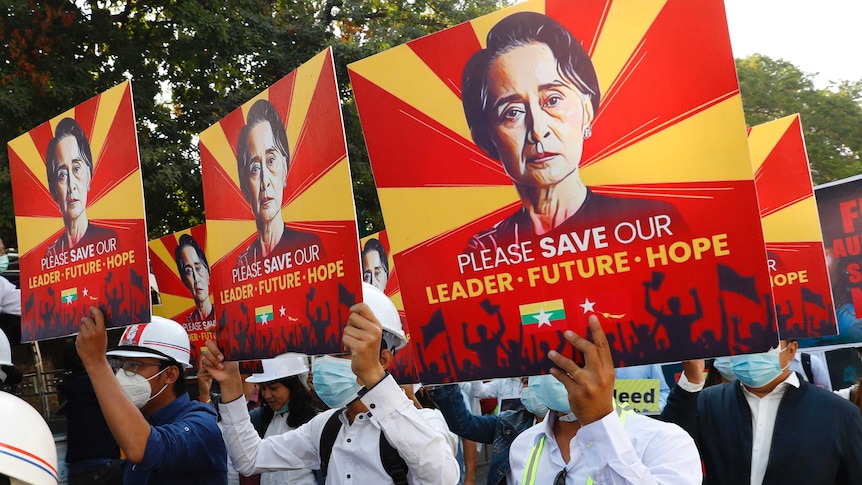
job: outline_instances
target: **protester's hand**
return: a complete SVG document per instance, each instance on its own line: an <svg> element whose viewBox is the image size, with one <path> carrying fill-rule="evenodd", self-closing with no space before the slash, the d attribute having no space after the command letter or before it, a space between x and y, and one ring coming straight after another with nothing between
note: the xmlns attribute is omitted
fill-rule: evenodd
<svg viewBox="0 0 862 485"><path fill-rule="evenodd" d="M209 373L207 368L201 366L197 373L197 378L199 393L198 400L205 403L210 401L211 396L210 396L212 377Z"/></svg>
<svg viewBox="0 0 862 485"><path fill-rule="evenodd" d="M574 362L555 351L548 352L548 356L557 367L550 370L552 375L566 386L570 408L581 424L586 425L601 419L613 411L613 396L615 376L614 366L609 343L596 315L590 315L589 320L590 331L595 342L590 342L571 331L565 331L565 338L579 351L584 355L585 363L582 368Z"/></svg>
<svg viewBox="0 0 862 485"><path fill-rule="evenodd" d="M79 356L85 368L86 368L98 363L107 362L106 351L107 353L107 337L103 312L96 307L90 307L89 311L91 316L82 318L80 327L76 341L76 348Z"/></svg>
<svg viewBox="0 0 862 485"><path fill-rule="evenodd" d="M242 379L240 375L238 363L227 361L214 340L206 340L206 352L202 352L200 364L201 369L205 370L208 374L220 384L221 392L221 401L227 403L243 396Z"/></svg>
<svg viewBox="0 0 862 485"><path fill-rule="evenodd" d="M353 371L366 387L370 388L385 377L385 370L380 363L380 354L382 335L382 326L368 305L364 303L360 303L351 307L348 321L344 331L342 342L350 352Z"/></svg>
<svg viewBox="0 0 862 485"><path fill-rule="evenodd" d="M703 375L705 367L705 363L703 359L683 361L682 364L684 374L689 383L694 384L698 384L703 381Z"/></svg>

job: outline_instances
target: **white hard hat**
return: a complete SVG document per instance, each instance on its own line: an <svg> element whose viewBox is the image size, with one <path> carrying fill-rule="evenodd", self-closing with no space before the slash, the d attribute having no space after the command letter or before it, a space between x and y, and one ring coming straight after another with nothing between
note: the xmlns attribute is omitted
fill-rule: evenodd
<svg viewBox="0 0 862 485"><path fill-rule="evenodd" d="M298 353L283 354L271 359L262 359L263 373L256 373L247 378L245 382L254 383L263 383L275 381L284 378L309 372L307 355Z"/></svg>
<svg viewBox="0 0 862 485"><path fill-rule="evenodd" d="M42 416L28 403L10 393L0 392L0 475L4 475L12 479L12 483L22 483L30 485L56 485L58 481L58 473L56 447L51 431Z"/></svg>
<svg viewBox="0 0 862 485"><path fill-rule="evenodd" d="M186 368L190 368L190 344L188 335L182 325L172 320L157 316L151 316L151 322L132 325L126 328L120 339L118 347L107 352L107 356L122 357L145 357L177 362Z"/></svg>
<svg viewBox="0 0 862 485"><path fill-rule="evenodd" d="M394 351L400 350L407 345L407 338L402 328L402 323L396 307L389 298L382 291L370 284L362 282L363 296L363 302L369 306L382 325L384 330L383 338L389 348Z"/></svg>
<svg viewBox="0 0 862 485"><path fill-rule="evenodd" d="M12 366L12 356L10 343L7 337L4 332L0 329L0 365Z"/></svg>

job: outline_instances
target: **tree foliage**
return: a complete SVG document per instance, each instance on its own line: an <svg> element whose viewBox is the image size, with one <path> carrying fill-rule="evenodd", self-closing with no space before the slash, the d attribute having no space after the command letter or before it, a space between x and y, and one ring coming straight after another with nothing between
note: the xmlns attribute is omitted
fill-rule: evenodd
<svg viewBox="0 0 862 485"><path fill-rule="evenodd" d="M272 0L145 0L0 0L0 45L6 56L0 57L0 131L7 141L127 78L132 80L145 192L148 228L151 238L203 222L204 216L196 135L326 47L334 47L361 232L377 231L384 228L345 65L390 47L503 7L508 0ZM0 150L0 231L7 233L7 246L16 243L7 150Z"/></svg>
<svg viewBox="0 0 862 485"><path fill-rule="evenodd" d="M796 113L800 113L813 180L817 184L840 179L862 173L862 86L862 81L833 83L829 88L816 88L813 74L806 73L789 62L756 54L736 61L741 94L747 123L752 126Z"/></svg>

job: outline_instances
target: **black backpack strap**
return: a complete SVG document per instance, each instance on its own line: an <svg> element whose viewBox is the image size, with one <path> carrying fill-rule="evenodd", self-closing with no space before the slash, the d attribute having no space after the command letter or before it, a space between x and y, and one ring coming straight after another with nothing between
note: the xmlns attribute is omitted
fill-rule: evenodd
<svg viewBox="0 0 862 485"><path fill-rule="evenodd" d="M814 380L811 362L811 355L805 352L801 352L801 361L804 372L808 382L812 384Z"/></svg>
<svg viewBox="0 0 862 485"><path fill-rule="evenodd" d="M407 476L408 468L406 463L391 444L381 429L379 444L380 458L384 469L392 479L395 485L408 485Z"/></svg>
<svg viewBox="0 0 862 485"><path fill-rule="evenodd" d="M344 409L343 407L331 415L325 424L321 434L319 447L320 463L320 471L324 479L327 475L329 461L336 438L342 426L339 416L343 413Z"/></svg>

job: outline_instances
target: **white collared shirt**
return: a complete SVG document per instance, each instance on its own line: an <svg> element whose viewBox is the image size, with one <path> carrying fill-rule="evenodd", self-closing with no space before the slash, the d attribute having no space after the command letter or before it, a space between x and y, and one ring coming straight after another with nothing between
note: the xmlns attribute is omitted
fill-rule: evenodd
<svg viewBox="0 0 862 485"><path fill-rule="evenodd" d="M692 438L678 426L636 414L628 415L624 426L616 412L612 412L600 420L580 428L569 444L570 459L567 465L564 461L552 429L558 418L551 411L544 421L526 430L516 438L510 449L510 470L507 483L521 484L525 468L529 463L532 446L545 437L544 449L538 460L534 483L544 485L553 483L556 476L564 467L567 471L566 484L585 484L590 476L596 484L621 484L644 485L665 483L678 485L691 484L701 484L703 479L700 458Z"/></svg>
<svg viewBox="0 0 862 485"><path fill-rule="evenodd" d="M758 485L762 483L769 460L775 423L781 399L787 390L788 386L799 388L800 384L796 372L790 372L788 377L777 385L775 389L765 396L761 398L752 393L742 386L742 391L751 410L753 435L751 473L751 485Z"/></svg>
<svg viewBox="0 0 862 485"><path fill-rule="evenodd" d="M800 384L796 372L790 372L788 377L776 386L774 390L762 398L760 398L749 391L740 383L743 393L751 411L753 436L750 484L757 485L762 483L769 460L775 423L781 399L787 390L788 386L799 388ZM680 387L689 392L697 392L703 389L704 381L697 384L690 383L683 372L680 377L679 383Z"/></svg>
<svg viewBox="0 0 862 485"><path fill-rule="evenodd" d="M446 485L458 483L459 471L445 421L437 410L416 409L390 375L363 395L361 401L368 407L369 412L356 415L352 424L348 424L346 411L338 417L343 423L332 449L326 481L327 485L342 484L373 485L393 483L380 462L379 443L381 429L408 466L408 482L415 485L423 484ZM326 422L337 409L323 412L297 429L261 440L252 426L244 399L240 398L229 403L219 405L222 421L222 432L233 466L243 475L287 469L318 469L320 464L319 448L321 435Z"/></svg>
<svg viewBox="0 0 862 485"><path fill-rule="evenodd" d="M303 469L287 470L263 473L261 474L260 485L316 485L316 480L311 469ZM287 418L289 413L275 413L266 430L264 438L280 435L294 429L287 424Z"/></svg>

